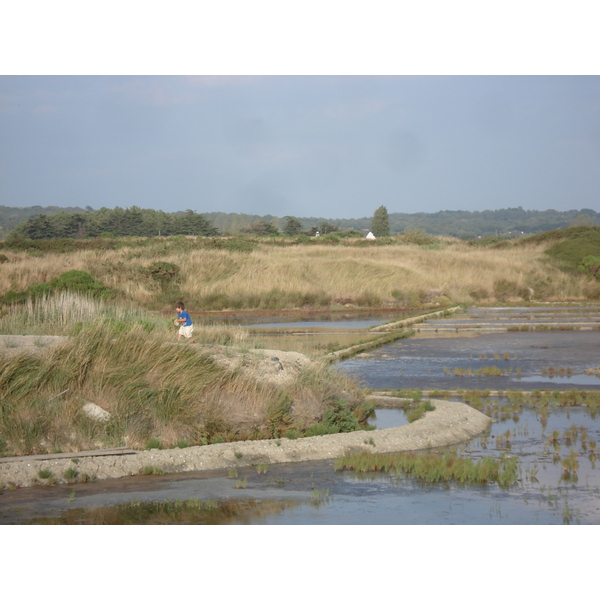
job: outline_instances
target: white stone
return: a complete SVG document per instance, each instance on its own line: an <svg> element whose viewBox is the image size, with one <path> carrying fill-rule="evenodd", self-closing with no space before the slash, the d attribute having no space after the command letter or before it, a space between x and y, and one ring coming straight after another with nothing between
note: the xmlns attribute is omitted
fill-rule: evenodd
<svg viewBox="0 0 600 600"><path fill-rule="evenodd" d="M91 402L86 402L82 408L83 412L87 414L91 418L102 421L106 421L110 419L110 413L106 411L97 405Z"/></svg>

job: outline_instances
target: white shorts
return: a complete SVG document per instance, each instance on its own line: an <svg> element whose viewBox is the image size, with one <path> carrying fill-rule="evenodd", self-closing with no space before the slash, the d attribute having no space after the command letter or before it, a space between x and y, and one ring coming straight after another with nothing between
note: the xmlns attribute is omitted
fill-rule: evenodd
<svg viewBox="0 0 600 600"><path fill-rule="evenodd" d="M183 336L187 338L191 338L192 336L194 325L193 327L193 324L189 326L180 326L178 334Z"/></svg>

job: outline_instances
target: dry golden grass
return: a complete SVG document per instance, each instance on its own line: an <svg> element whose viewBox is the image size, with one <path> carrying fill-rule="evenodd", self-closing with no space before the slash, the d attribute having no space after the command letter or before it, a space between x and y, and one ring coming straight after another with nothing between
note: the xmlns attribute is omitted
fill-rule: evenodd
<svg viewBox="0 0 600 600"><path fill-rule="evenodd" d="M439 299L454 303L516 299L559 300L598 297L600 286L560 270L547 258L544 244L515 247L493 248L478 247L455 241L451 243L442 241L434 247L402 244L384 246L344 245L280 245L261 243L251 254L190 246L165 245L160 252L150 247L129 247L116 250L86 251L38 256L6 252L10 260L0 266L0 294L10 290L22 290L32 283L46 282L70 269L84 270L138 305L155 308L170 308L175 296L182 296L190 308L283 308L313 304L328 305L335 304L416 306ZM179 281L169 294L144 271L156 260L177 264L181 269Z"/></svg>
<svg viewBox="0 0 600 600"><path fill-rule="evenodd" d="M229 364L215 359L215 349L209 346L176 344L160 330L149 332L139 324L123 332L104 320L84 326L80 333L39 355L0 356L0 454L26 454L76 450L125 445L141 449L151 440L158 440L165 448L183 442L194 445L254 437L264 438L282 435L291 428L301 431L318 422L331 402L345 402L349 408L356 408L364 399L364 393L355 382L325 365L305 358L299 362L285 353L278 353L286 376L282 377L271 357L260 352L227 349L235 359ZM82 412L85 401L91 401L111 414L107 422L95 421Z"/></svg>

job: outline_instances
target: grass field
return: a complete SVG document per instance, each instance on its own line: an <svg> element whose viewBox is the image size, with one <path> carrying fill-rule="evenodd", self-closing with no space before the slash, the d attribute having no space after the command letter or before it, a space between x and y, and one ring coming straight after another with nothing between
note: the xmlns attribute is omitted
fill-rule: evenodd
<svg viewBox="0 0 600 600"><path fill-rule="evenodd" d="M54 252L35 250L2 250L7 260L0 264L0 296L24 292L32 285L49 282L70 270L82 270L114 292L118 300L149 309L172 309L175 302L183 299L190 310L318 308L333 308L345 305L364 307L388 306L417 308L455 303L599 299L600 282L577 271L575 264L569 269L553 249L565 247L572 253L573 243L547 237L527 244L508 243L491 246L478 245L446 238L432 238L432 244L409 243L391 237L387 244L370 244L364 240L328 241L295 243L291 240L268 239L207 241L191 238L144 240L110 248L80 249L68 252Z"/></svg>

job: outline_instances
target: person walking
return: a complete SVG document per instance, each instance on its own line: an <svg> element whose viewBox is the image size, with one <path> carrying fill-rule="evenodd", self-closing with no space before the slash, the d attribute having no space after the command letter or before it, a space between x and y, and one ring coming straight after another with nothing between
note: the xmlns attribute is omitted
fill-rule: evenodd
<svg viewBox="0 0 600 600"><path fill-rule="evenodd" d="M179 324L178 337L177 343L179 343L183 337L187 338L191 344L196 342L192 339L193 325L190 315L186 312L185 307L183 302L176 302L176 310L178 315L175 324Z"/></svg>

